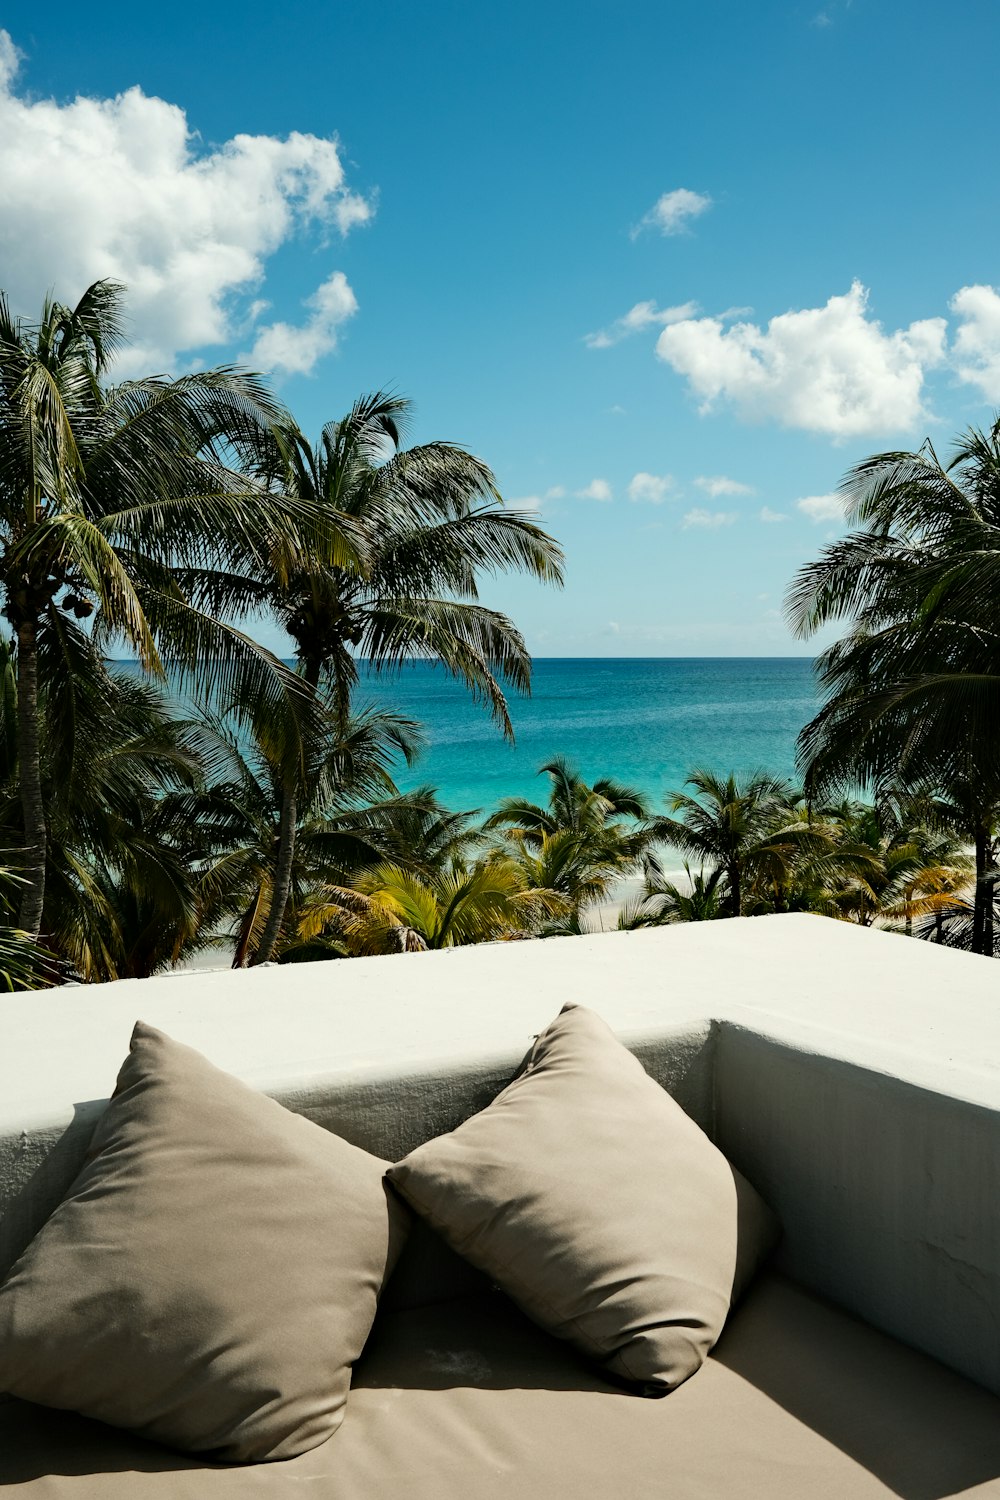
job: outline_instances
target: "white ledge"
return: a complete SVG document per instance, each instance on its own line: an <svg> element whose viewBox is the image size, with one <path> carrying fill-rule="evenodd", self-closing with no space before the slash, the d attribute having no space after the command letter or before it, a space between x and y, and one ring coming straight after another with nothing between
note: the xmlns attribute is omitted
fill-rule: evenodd
<svg viewBox="0 0 1000 1500"><path fill-rule="evenodd" d="M824 918L794 914L638 931L473 947L442 952L163 977L11 996L0 1002L0 1134L56 1122L70 1103L107 1098L136 1020L142 1018L199 1049L219 1065L265 1091L278 1093L321 1080L423 1074L473 1058L518 1056L567 1000L591 1005L625 1038L653 1035L667 1027L724 1020L994 1109L1000 1106L1000 968L995 961Z"/></svg>

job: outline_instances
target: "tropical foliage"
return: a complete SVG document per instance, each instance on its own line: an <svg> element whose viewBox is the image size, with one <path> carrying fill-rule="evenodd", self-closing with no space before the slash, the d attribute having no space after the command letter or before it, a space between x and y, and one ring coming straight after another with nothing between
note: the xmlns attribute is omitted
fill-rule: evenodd
<svg viewBox="0 0 1000 1500"><path fill-rule="evenodd" d="M948 807L950 823L975 852L976 879L969 939L973 952L992 953L1000 799L1000 631L995 603L1000 574L1000 419L986 433L972 429L956 442L950 460L943 465L929 441L917 452L881 452L850 469L841 487L851 531L800 572L789 593L789 617L803 637L835 621L849 622L846 635L819 657L818 667L826 703L800 736L801 764L810 798L866 787L878 802L889 784L932 791Z"/></svg>
<svg viewBox="0 0 1000 1500"><path fill-rule="evenodd" d="M340 928L344 936L345 952L356 954L422 951L535 934L548 918L563 915L568 905L557 891L535 887L515 860L493 851L469 863L451 859L438 871L425 873L387 862L360 876L351 888L336 893L341 904Z"/></svg>
<svg viewBox="0 0 1000 1500"><path fill-rule="evenodd" d="M516 798L504 799L484 823L485 832L502 831L501 848L513 859L531 885L557 892L564 900L564 908L551 932L580 932L584 910L606 900L620 879L638 869L657 836L657 825L651 816L648 800L638 791L606 777L588 785L564 758L556 758L539 769L551 781L547 806Z"/></svg>
<svg viewBox="0 0 1000 1500"><path fill-rule="evenodd" d="M42 694L53 703L55 679L72 679L93 660L97 643L119 642L136 655L147 673L162 678L166 659L178 673L196 676L203 687L239 702L294 700L295 682L286 668L217 615L206 614L185 587L185 573L238 575L276 555L289 544L320 546L322 538L308 509L273 494L239 467L282 415L277 404L257 378L226 367L170 380L160 376L109 384L110 365L123 340L122 288L99 281L72 308L49 299L35 325L14 318L0 295L0 578L3 612L16 641L18 791L22 810L20 927L37 936L42 925L49 835L42 768ZM75 722L63 715L61 753L72 756Z"/></svg>
<svg viewBox="0 0 1000 1500"><path fill-rule="evenodd" d="M662 824L676 849L698 854L703 862L696 868L685 862L683 874L666 869L665 855L657 850L646 856L643 890L624 907L618 925L629 929L680 922L712 920L728 916L808 911L868 926L876 925L957 944L963 912L963 894L972 876L972 864L942 808L927 797L888 796L878 807L853 800L811 811L791 786L761 775L717 777L700 770L688 779L696 791L672 796L672 810L684 812L681 820Z"/></svg>
<svg viewBox="0 0 1000 1500"><path fill-rule="evenodd" d="M235 912L237 962L261 961L299 941L301 904L357 867L400 849L393 818L448 817L444 809L399 798L388 769L394 753L411 753L414 727L352 710L359 652L380 672L418 656L435 660L483 699L505 734L512 732L505 689L527 690L531 663L514 623L478 602L479 577L516 568L556 584L562 575L559 547L528 516L506 510L487 465L453 444L401 448L408 402L382 393L359 399L345 418L326 427L315 451L258 377L230 368L115 383L113 362L123 343L122 287L99 281L72 307L49 299L36 323L15 319L0 295L0 610L14 635L0 662L5 830L19 882L19 931L50 941L69 971L86 979L149 972L210 942ZM298 669L284 666L243 627L263 610L289 631ZM135 655L144 678L127 680L106 661L109 647ZM189 699L183 711L162 694L169 667L169 686Z"/></svg>
<svg viewBox="0 0 1000 1500"><path fill-rule="evenodd" d="M384 391L361 397L312 444L257 377L233 368L115 382L113 361L122 344L122 288L101 281L73 307L49 300L35 324L14 319L0 295L0 613L8 628L0 653L0 990L146 975L213 950L236 965L400 952L576 933L606 924L628 881L642 880L618 921L626 928L805 910L988 953L1000 952L1000 645L993 601L1000 572L1000 427L966 434L945 466L932 449L875 455L849 471L842 488L851 531L799 574L788 597L791 619L803 636L842 619L847 634L818 659L825 704L800 737L801 788L759 770L735 775L697 767L660 812L650 797L607 776L589 782L561 756L544 764L548 799L508 798L483 815L442 806L432 786L401 794L394 773L420 752L420 725L356 697L363 659L368 681L422 658L462 683L508 737L513 734L508 692L529 689L532 662L514 621L479 600L483 576L518 571L548 584L561 581L561 551L533 519L506 508L484 461L451 443L404 444L410 403ZM252 637L261 617L285 630L295 655L289 667ZM116 649L136 657L130 668L109 659Z"/></svg>
<svg viewBox="0 0 1000 1500"><path fill-rule="evenodd" d="M512 620L478 602L479 575L520 569L545 582L561 581L561 552L549 536L523 514L505 510L492 473L483 461L454 444L438 442L403 449L401 439L411 408L407 400L380 392L359 399L345 417L326 426L315 449L293 424L268 430L254 472L268 490L320 514L345 545L333 556L285 544L272 570L261 575L259 605L268 608L291 638L303 683L340 725L347 723L361 655L376 672L393 672L405 661L422 658L437 662L486 704L505 735L513 736L504 682L523 692L530 684L530 657ZM281 931L289 892L298 817L297 802L305 793L301 763L286 755L282 782L280 827L268 915L255 955L257 962L270 958ZM210 591L214 607L232 606L227 589Z"/></svg>

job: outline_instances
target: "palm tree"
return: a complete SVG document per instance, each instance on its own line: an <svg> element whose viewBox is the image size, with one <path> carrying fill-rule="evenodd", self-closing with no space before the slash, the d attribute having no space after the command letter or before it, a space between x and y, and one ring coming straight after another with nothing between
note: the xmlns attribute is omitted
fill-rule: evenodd
<svg viewBox="0 0 1000 1500"><path fill-rule="evenodd" d="M726 778L702 767L691 772L685 783L692 791L675 791L667 797L671 813L681 815L657 820L658 837L726 876L725 913L730 916L743 915L746 880L760 873L765 866L786 865L795 846L808 841L813 835L796 823L790 804L794 801L787 783L762 771L750 772L743 781L731 772Z"/></svg>
<svg viewBox="0 0 1000 1500"><path fill-rule="evenodd" d="M54 973L51 953L38 946L30 936L19 929L3 926L0 930L0 992L15 992L45 988L53 982Z"/></svg>
<svg viewBox="0 0 1000 1500"><path fill-rule="evenodd" d="M604 777L589 786L566 760L559 756L541 767L538 774L550 777L549 804L543 806L521 798L505 798L483 824L484 833L502 829L505 849L512 854L533 884L559 891L569 903L568 915L560 930L579 930L581 910L606 898L615 882L640 867L644 855L658 835L646 798L638 790Z"/></svg>
<svg viewBox="0 0 1000 1500"><path fill-rule="evenodd" d="M876 897L878 917L891 922L901 922L907 936L914 932L914 922L929 917L951 910L969 885L975 868L956 830L964 821L964 810L924 787L915 791L890 785L874 807L847 804L842 821L844 834L872 850L874 877L867 877Z"/></svg>
<svg viewBox="0 0 1000 1500"><path fill-rule="evenodd" d="M165 659L197 680L202 689L238 698L295 699L296 689L288 671L248 638L194 605L178 582L181 569L245 571L247 558L271 558L313 518L309 510L240 477L227 463L260 449L261 433L285 417L257 378L226 368L181 377L107 383L111 363L122 342L122 287L104 280L91 286L73 308L48 300L36 325L15 319L0 294L0 578L4 614L17 640L17 743L23 827L21 926L36 936L44 908L47 832L41 762L41 673L66 649L83 660L76 621L94 615L94 640L124 644L150 673L163 676Z"/></svg>
<svg viewBox="0 0 1000 1500"><path fill-rule="evenodd" d="M645 861L646 871L643 891L637 899L627 904L620 915L618 926L623 930L633 930L637 928L717 919L724 915L725 877L723 869L718 865L706 874L704 869L694 870L685 862L686 888L669 879L658 857L650 854Z"/></svg>
<svg viewBox="0 0 1000 1500"><path fill-rule="evenodd" d="M313 924L328 887L351 881L359 871L383 860L399 847L400 829L444 813L432 799L401 799L390 772L397 755L411 761L422 741L418 726L402 716L370 708L342 723L330 716L317 718L306 740L304 770L296 803L297 827L283 922L270 952L282 955L299 941L300 913L308 906ZM252 725L252 733L236 732L217 719L206 719L207 731L216 737L215 775L187 808L186 821L204 832L206 846L198 865L202 925L216 931L235 918L234 968L257 960L274 904L275 854L285 782L284 745L274 738L274 719L266 716Z"/></svg>
<svg viewBox="0 0 1000 1500"><path fill-rule="evenodd" d="M61 978L58 961L53 953L39 946L27 933L10 925L0 923L0 993L11 993L48 987ZM18 888L24 881L12 869L0 867L0 909L12 910L17 900Z"/></svg>
<svg viewBox="0 0 1000 1500"><path fill-rule="evenodd" d="M562 554L553 539L523 514L505 510L491 471L481 460L457 445L441 441L404 449L400 444L410 402L378 391L360 398L344 418L326 425L315 449L294 425L273 432L258 454L257 476L274 491L323 512L356 549L331 563L307 547L295 551L282 544L273 567L259 576L259 596L291 638L302 679L313 694L321 685L328 691L333 714L348 719L361 658L376 672L393 672L414 658L438 662L487 705L505 735L514 735L502 683L529 690L531 661L519 632L507 617L478 603L478 576L517 569L554 584L562 580ZM290 761L284 782L271 909L258 951L258 962L269 958L282 922L293 858L298 790L296 766ZM216 606L227 601L208 592Z"/></svg>
<svg viewBox="0 0 1000 1500"><path fill-rule="evenodd" d="M455 863L467 863L474 859L483 842L480 830L474 823L478 810L456 811L441 805L434 787L421 786L394 800L385 801L369 811L379 821L378 838L388 862L400 864L421 874L432 875Z"/></svg>
<svg viewBox="0 0 1000 1500"><path fill-rule="evenodd" d="M799 756L811 797L822 796L835 787L868 786L878 795L888 781L933 785L946 794L958 787L964 812L962 831L976 850L976 892L972 938L974 951L992 951L990 928L996 870L994 842L1000 808L1000 627L994 606L1000 575L1000 419L985 433L972 429L956 443L950 462L943 466L929 441L917 452L878 453L850 470L840 487L853 530L798 573L788 597L791 624L803 637L838 619L850 622L847 635L819 657L817 666L827 701L799 738Z"/></svg>
<svg viewBox="0 0 1000 1500"><path fill-rule="evenodd" d="M64 971L88 981L145 976L197 943L194 876L188 853L189 833L171 814L172 799L196 782L202 770L198 728L178 719L174 706L157 688L134 674L108 667L88 641L78 644L85 655L66 684L57 674L40 696L41 728L39 753L42 791L47 813L47 860L43 922L48 945ZM0 643L0 841L12 848L17 842L21 818L16 735L16 686L13 644ZM74 733L64 733L65 718L73 716ZM13 917L12 896L2 898ZM54 666L65 665L67 657L59 655Z"/></svg>
<svg viewBox="0 0 1000 1500"><path fill-rule="evenodd" d="M607 899L613 887L627 870L635 868L636 861L630 859L626 865L608 843L602 850L596 848L579 833L566 828L543 834L538 842L527 838L522 828L511 828L503 840L503 851L513 858L529 885L556 890L565 899L565 908L541 935L550 936L579 934L587 930L583 918L587 909Z"/></svg>
<svg viewBox="0 0 1000 1500"><path fill-rule="evenodd" d="M530 935L548 918L565 914L567 904L558 892L532 887L517 862L499 852L491 852L469 865L456 861L436 873L420 874L397 864L382 863L336 895L342 907L340 924L348 952L360 954L421 951Z"/></svg>

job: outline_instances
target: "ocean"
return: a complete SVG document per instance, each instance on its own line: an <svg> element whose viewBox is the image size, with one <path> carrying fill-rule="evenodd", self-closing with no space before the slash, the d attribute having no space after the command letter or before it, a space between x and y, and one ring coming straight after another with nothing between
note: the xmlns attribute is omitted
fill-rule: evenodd
<svg viewBox="0 0 1000 1500"><path fill-rule="evenodd" d="M661 810L667 793L682 788L687 772L699 765L721 772L759 768L794 781L796 736L819 706L810 658L729 658L571 659L535 658L532 696L508 698L517 742L506 743L485 708L440 669L429 663L413 663L393 677L377 677L363 669L356 703L377 702L422 722L429 744L414 768L400 767L396 780L403 791L425 783L435 785L443 802L453 808L490 810L501 797L517 795L544 801L548 784L537 769L556 755L564 755L588 782L608 775L644 791Z"/></svg>

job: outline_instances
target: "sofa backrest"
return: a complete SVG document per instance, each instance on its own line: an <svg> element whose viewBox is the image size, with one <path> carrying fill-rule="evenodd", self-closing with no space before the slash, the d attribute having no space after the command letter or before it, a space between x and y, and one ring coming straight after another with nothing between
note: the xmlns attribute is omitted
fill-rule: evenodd
<svg viewBox="0 0 1000 1500"><path fill-rule="evenodd" d="M0 1275L7 1269L58 1202L77 1171L138 1017L149 1020L321 1125L390 1160L484 1107L511 1077L532 1038L568 998L593 1006L774 1206L784 1226L781 1263L789 1275L1000 1393L1000 1008L994 963L818 918L793 916L334 963L168 978L9 998L0 1009ZM397 1272L390 1296L404 1303L445 1296L468 1274L429 1236L418 1235Z"/></svg>

